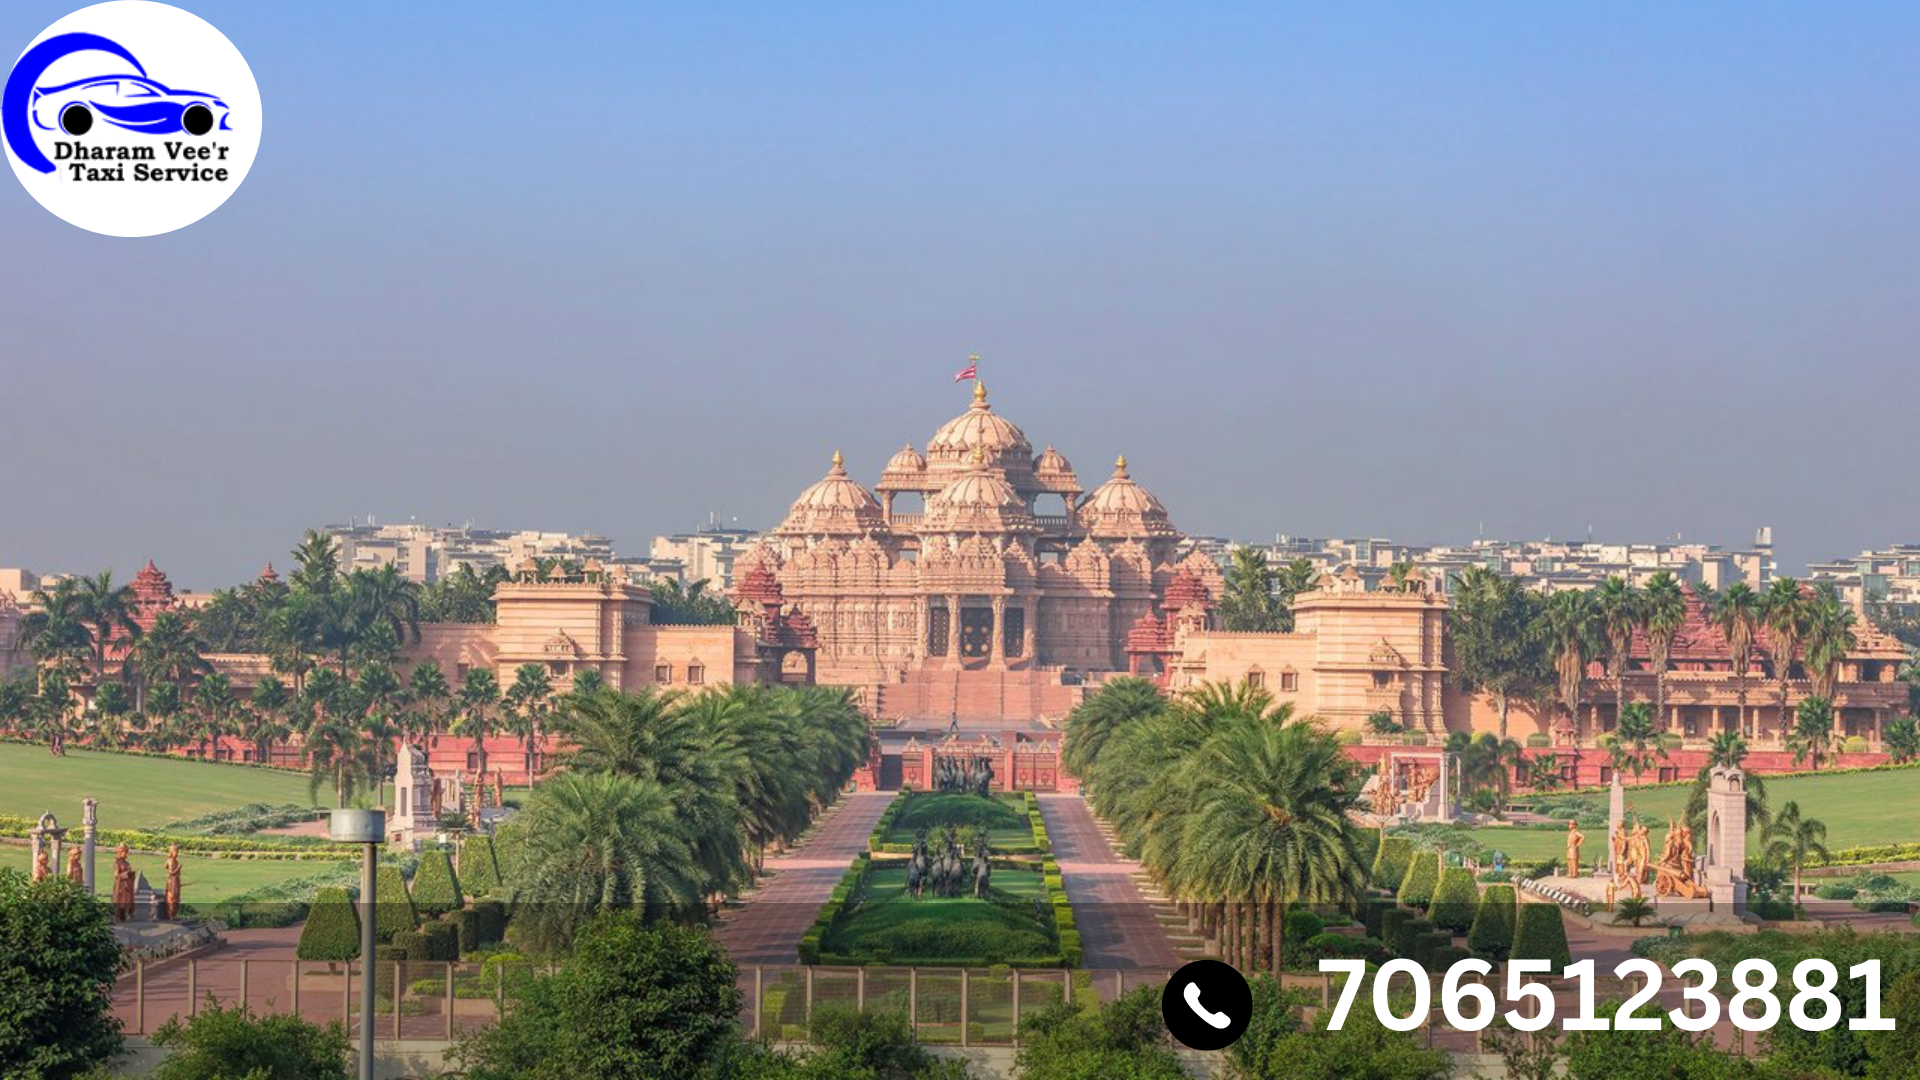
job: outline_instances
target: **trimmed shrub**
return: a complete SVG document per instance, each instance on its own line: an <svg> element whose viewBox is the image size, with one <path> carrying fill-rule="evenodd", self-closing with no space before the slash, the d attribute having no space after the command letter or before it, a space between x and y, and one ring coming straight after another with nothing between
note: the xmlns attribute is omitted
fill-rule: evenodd
<svg viewBox="0 0 1920 1080"><path fill-rule="evenodd" d="M1847 737L1844 741L1842 747L1842 752L1856 754L1869 752L1870 746L1864 737L1856 735Z"/></svg>
<svg viewBox="0 0 1920 1080"><path fill-rule="evenodd" d="M1448 868L1442 872L1434 892L1428 916L1436 926L1455 934L1465 934L1472 925L1479 901L1479 895L1471 871L1464 868Z"/></svg>
<svg viewBox="0 0 1920 1080"><path fill-rule="evenodd" d="M476 896L488 895L500 891L501 877L497 866L492 838L483 834L474 834L466 837L460 844L457 879L464 891Z"/></svg>
<svg viewBox="0 0 1920 1080"><path fill-rule="evenodd" d="M420 917L433 919L464 906L461 887L448 854L442 850L429 850L422 854L412 882L411 898Z"/></svg>
<svg viewBox="0 0 1920 1080"><path fill-rule="evenodd" d="M343 887L326 887L318 891L297 945L296 954L299 959L332 962L349 961L358 958L360 945L360 927L356 908Z"/></svg>
<svg viewBox="0 0 1920 1080"><path fill-rule="evenodd" d="M427 960L431 949L431 942L424 933L417 931L410 931L400 934L396 934L390 943L392 947L403 952L407 960Z"/></svg>
<svg viewBox="0 0 1920 1080"><path fill-rule="evenodd" d="M1535 732L1526 736L1525 745L1529 748L1547 748L1550 744L1550 738L1547 734Z"/></svg>
<svg viewBox="0 0 1920 1080"><path fill-rule="evenodd" d="M1414 950L1412 958L1415 962L1430 971L1438 970L1434 963L1434 957L1437 950L1451 947L1453 938L1451 934L1442 929L1418 935L1414 943Z"/></svg>
<svg viewBox="0 0 1920 1080"><path fill-rule="evenodd" d="M1527 903L1518 905L1513 944L1509 959L1548 960L1556 971L1572 962L1561 909L1557 905L1546 903Z"/></svg>
<svg viewBox="0 0 1920 1080"><path fill-rule="evenodd" d="M1434 852L1422 852L1414 855L1400 884L1397 898L1402 905L1424 909L1431 903L1439 876L1439 855Z"/></svg>
<svg viewBox="0 0 1920 1080"><path fill-rule="evenodd" d="M1401 936L1401 932L1405 925L1416 918L1416 913L1406 908L1396 906L1388 909L1382 913L1380 938L1386 948L1398 954L1398 946Z"/></svg>
<svg viewBox="0 0 1920 1080"><path fill-rule="evenodd" d="M482 947L479 913L473 909L461 909L450 913L445 917L455 928L458 945L462 953L470 953Z"/></svg>
<svg viewBox="0 0 1920 1080"><path fill-rule="evenodd" d="M1417 960L1416 951L1420 936L1434 932L1433 923L1423 918L1414 918L1408 920L1400 926L1393 944L1394 950L1398 956Z"/></svg>
<svg viewBox="0 0 1920 1080"><path fill-rule="evenodd" d="M1471 958L1472 954L1468 950L1452 945L1448 945L1435 948L1432 952L1430 970L1437 973L1445 971L1460 961Z"/></svg>
<svg viewBox="0 0 1920 1080"><path fill-rule="evenodd" d="M406 961L413 959L408 948L394 945L376 946L374 957L376 996L389 1002L394 1000L396 986L405 987L409 976ZM396 984L396 975L399 980Z"/></svg>
<svg viewBox="0 0 1920 1080"><path fill-rule="evenodd" d="M1363 741L1362 733L1356 729L1347 728L1337 731L1335 735L1336 742L1342 746L1357 746Z"/></svg>
<svg viewBox="0 0 1920 1080"><path fill-rule="evenodd" d="M457 927L451 922L429 922L422 926L419 933L425 940L426 948L424 956L413 956L409 958L451 962L460 960L460 953Z"/></svg>
<svg viewBox="0 0 1920 1080"><path fill-rule="evenodd" d="M502 825L490 840L500 887L495 892L504 894L509 892L522 860L524 849L524 839L520 830L511 822Z"/></svg>
<svg viewBox="0 0 1920 1080"><path fill-rule="evenodd" d="M1285 944L1294 944L1303 943L1320 934L1325 928L1325 921L1312 911L1302 910L1295 910L1287 913L1284 919L1283 940Z"/></svg>
<svg viewBox="0 0 1920 1080"><path fill-rule="evenodd" d="M508 914L506 906L502 901L490 899L476 902L473 907L478 924L477 931L478 939L482 947L503 942L508 922Z"/></svg>
<svg viewBox="0 0 1920 1080"><path fill-rule="evenodd" d="M1859 889L1850 884L1840 883L1828 883L1816 886L1812 891L1817 898L1833 900L1850 900L1859 894Z"/></svg>
<svg viewBox="0 0 1920 1080"><path fill-rule="evenodd" d="M1396 890L1405 876L1406 870L1413 853L1411 842L1406 839L1387 836L1383 833L1370 874L1371 883L1376 887L1388 890Z"/></svg>
<svg viewBox="0 0 1920 1080"><path fill-rule="evenodd" d="M377 941L389 941L394 935L412 931L419 922L403 876L398 866L382 865L378 868L375 880L375 929Z"/></svg>
<svg viewBox="0 0 1920 1080"><path fill-rule="evenodd" d="M1497 960L1505 959L1513 944L1516 896L1513 886L1498 884L1489 887L1480 899L1468 936L1468 944L1475 953Z"/></svg>
<svg viewBox="0 0 1920 1080"><path fill-rule="evenodd" d="M1394 906L1390 903L1376 900L1366 900L1362 902L1360 913L1361 920L1366 936L1376 938L1382 938L1382 922L1384 914Z"/></svg>
<svg viewBox="0 0 1920 1080"><path fill-rule="evenodd" d="M1315 970L1321 959L1361 959L1377 966L1390 958L1390 953L1379 939L1371 937L1357 937L1335 933L1323 933L1310 939L1283 957L1288 967Z"/></svg>

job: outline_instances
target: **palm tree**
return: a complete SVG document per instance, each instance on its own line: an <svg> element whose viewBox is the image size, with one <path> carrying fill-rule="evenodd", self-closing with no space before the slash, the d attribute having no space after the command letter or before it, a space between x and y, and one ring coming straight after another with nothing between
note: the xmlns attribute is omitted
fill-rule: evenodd
<svg viewBox="0 0 1920 1080"><path fill-rule="evenodd" d="M290 586L295 590L311 594L329 593L337 583L340 575L340 546L330 535L308 528L299 545L292 550L295 566L290 578Z"/></svg>
<svg viewBox="0 0 1920 1080"><path fill-rule="evenodd" d="M1824 844L1828 834L1827 826L1818 819L1802 816L1796 800L1785 803L1765 832L1766 858L1772 864L1791 867L1795 905L1801 893L1802 868L1810 858L1831 859L1831 854Z"/></svg>
<svg viewBox="0 0 1920 1080"><path fill-rule="evenodd" d="M1555 753L1547 753L1527 759L1527 786L1536 791L1551 791L1559 788L1562 782L1559 756Z"/></svg>
<svg viewBox="0 0 1920 1080"><path fill-rule="evenodd" d="M1511 792L1514 766L1525 759L1520 746L1515 740L1498 738L1490 733L1483 733L1470 741L1460 754L1461 782L1469 790L1490 791L1498 796L1496 817L1504 816L1506 803Z"/></svg>
<svg viewBox="0 0 1920 1080"><path fill-rule="evenodd" d="M74 694L71 689L72 682L82 674L78 661L68 658L41 669L39 676L39 687L29 714L29 724L47 741L50 752L55 756L65 756L67 742L75 730L76 722Z"/></svg>
<svg viewBox="0 0 1920 1080"><path fill-rule="evenodd" d="M1276 630L1289 633L1295 629L1293 603L1298 596L1315 588L1321 573L1311 560L1302 557L1296 557L1275 570Z"/></svg>
<svg viewBox="0 0 1920 1080"><path fill-rule="evenodd" d="M1773 674L1777 683L1779 733L1784 738L1793 727L1788 705L1789 683L1807 627L1807 604L1798 581L1789 577L1775 579L1764 595L1763 613L1768 634L1768 651L1773 664Z"/></svg>
<svg viewBox="0 0 1920 1080"><path fill-rule="evenodd" d="M1544 612L1544 620L1554 652L1560 702L1578 732L1581 690L1595 634L1595 609L1590 592L1577 589L1566 589L1550 594Z"/></svg>
<svg viewBox="0 0 1920 1080"><path fill-rule="evenodd" d="M1195 890L1265 914L1269 970L1277 977L1282 969L1283 917L1289 904L1339 903L1361 895L1366 869L1358 830L1348 816L1359 793L1359 772L1328 731L1314 723L1292 720L1285 705L1270 717L1236 716L1207 740L1191 766L1198 802L1182 823L1184 855L1175 876ZM1234 936L1242 964L1253 961L1259 931L1256 924L1247 940Z"/></svg>
<svg viewBox="0 0 1920 1080"><path fill-rule="evenodd" d="M289 714L295 700L285 683L271 675L266 675L257 683L251 697L250 708L244 723L246 730L245 737L255 746L255 760L261 763L270 763L273 746L290 736Z"/></svg>
<svg viewBox="0 0 1920 1080"><path fill-rule="evenodd" d="M136 673L136 697L143 712L146 696L155 685L171 685L184 694L194 680L213 671L212 667L202 654L200 645L187 620L177 612L167 611L159 614L145 633L134 641L130 659Z"/></svg>
<svg viewBox="0 0 1920 1080"><path fill-rule="evenodd" d="M1844 661L1857 645L1855 612L1841 601L1831 585L1823 585L1814 592L1806 611L1805 662L1812 694L1832 702Z"/></svg>
<svg viewBox="0 0 1920 1080"><path fill-rule="evenodd" d="M1626 896L1616 901L1612 921L1617 925L1641 926L1645 921L1655 916L1656 912L1653 901L1641 896Z"/></svg>
<svg viewBox="0 0 1920 1080"><path fill-rule="evenodd" d="M1453 677L1462 690L1485 691L1493 696L1498 714L1498 734L1503 740L1508 736L1510 703L1514 697L1532 694L1550 680L1541 628L1539 595L1523 587L1517 578L1474 565L1461 575L1447 615L1449 637L1453 650Z"/></svg>
<svg viewBox="0 0 1920 1080"><path fill-rule="evenodd" d="M524 663L516 671L515 681L504 694L504 703L513 722L513 730L522 737L525 756L525 769L530 787L534 784L536 747L541 731L541 722L549 708L548 702L552 689L550 675L544 664Z"/></svg>
<svg viewBox="0 0 1920 1080"><path fill-rule="evenodd" d="M1281 629L1275 592L1276 578L1265 554L1261 549L1243 545L1233 548L1224 578L1224 590L1219 607L1222 628L1236 632L1272 632Z"/></svg>
<svg viewBox="0 0 1920 1080"><path fill-rule="evenodd" d="M1687 619L1688 596L1671 572L1661 571L1648 580L1644 593L1643 624L1648 635L1651 663L1654 676L1654 719L1657 728L1666 729L1668 722L1665 700L1665 679L1674 638Z"/></svg>
<svg viewBox="0 0 1920 1080"><path fill-rule="evenodd" d="M394 565L386 564L374 570L357 570L347 578L349 619L355 638L364 639L377 632L387 632L396 646L410 640L416 643L420 640L420 589L418 584L403 577Z"/></svg>
<svg viewBox="0 0 1920 1080"><path fill-rule="evenodd" d="M1811 696L1800 702L1796 710L1794 726L1787 739L1788 748L1793 752L1796 765L1810 757L1815 771L1819 770L1823 758L1830 756L1835 738L1834 712L1829 701L1825 697Z"/></svg>
<svg viewBox="0 0 1920 1080"><path fill-rule="evenodd" d="M316 797L322 783L330 780L334 786L337 807L345 807L366 778L364 740L359 728L351 723L339 720L321 719L308 729L305 740L310 770L310 795Z"/></svg>
<svg viewBox="0 0 1920 1080"><path fill-rule="evenodd" d="M1737 732L1719 732L1712 738L1706 758L1689 790L1684 816L1696 835L1706 835L1708 797L1712 772L1716 767L1741 768L1748 753L1747 741ZM1746 823L1749 828L1758 827L1764 829L1771 819L1768 803L1768 794L1764 776L1756 772L1746 772L1745 780Z"/></svg>
<svg viewBox="0 0 1920 1080"><path fill-rule="evenodd" d="M487 753L485 742L501 700L500 688L491 669L482 667L468 670L458 696L458 703L461 714L452 726L453 733L474 740L477 783L483 781L487 773Z"/></svg>
<svg viewBox="0 0 1920 1080"><path fill-rule="evenodd" d="M694 909L702 895L700 884L689 875L693 859L686 828L665 788L649 779L601 773L565 772L536 792L512 827L523 837L520 865L509 886L521 940L538 953L564 953L579 926L603 910L638 906L647 917L657 918Z"/></svg>
<svg viewBox="0 0 1920 1080"><path fill-rule="evenodd" d="M205 745L205 760L212 761L218 758L218 740L226 731L236 704L229 679L223 674L213 673L201 680L194 696L194 714Z"/></svg>
<svg viewBox="0 0 1920 1080"><path fill-rule="evenodd" d="M415 737L440 733L446 721L447 709L453 695L438 663L428 660L416 664L409 675L405 696L408 704L407 715L411 722L410 734Z"/></svg>
<svg viewBox="0 0 1920 1080"><path fill-rule="evenodd" d="M1645 769L1653 767L1657 758L1666 756L1658 743L1659 737L1647 703L1634 702L1622 710L1610 750L1611 762L1615 771L1632 771L1637 785Z"/></svg>
<svg viewBox="0 0 1920 1080"><path fill-rule="evenodd" d="M1616 720L1619 712L1628 702L1624 676L1631 657L1633 638L1642 621L1643 596L1635 586L1619 575L1610 575L1594 592L1594 604L1598 621L1607 646L1607 669L1610 681L1614 684L1616 697Z"/></svg>
<svg viewBox="0 0 1920 1080"><path fill-rule="evenodd" d="M138 635L141 628L134 619L135 599L131 587L113 584L111 570L104 570L96 575L77 579L77 595L80 617L90 628L93 652L93 682L97 686L104 681L107 645L117 632L131 638Z"/></svg>
<svg viewBox="0 0 1920 1080"><path fill-rule="evenodd" d="M1906 763L1920 756L1920 726L1912 716L1894 718L1886 724L1882 737L1883 745L1894 763Z"/></svg>
<svg viewBox="0 0 1920 1080"><path fill-rule="evenodd" d="M1157 686L1147 680L1128 676L1111 679L1096 692L1083 699L1068 715L1062 743L1062 763L1076 776L1085 778L1108 740L1116 731L1145 717L1157 714L1165 709L1167 701Z"/></svg>
<svg viewBox="0 0 1920 1080"><path fill-rule="evenodd" d="M1747 685L1756 635L1764 617L1764 596L1742 581L1733 584L1718 596L1712 610L1713 621L1721 630L1727 642L1736 681L1740 733L1747 733L1750 728L1747 713Z"/></svg>
<svg viewBox="0 0 1920 1080"><path fill-rule="evenodd" d="M67 658L80 659L92 650L92 635L85 621L86 614L76 580L69 578L57 582L53 589L36 589L31 595L31 609L22 621L22 643L36 660L44 664Z"/></svg>

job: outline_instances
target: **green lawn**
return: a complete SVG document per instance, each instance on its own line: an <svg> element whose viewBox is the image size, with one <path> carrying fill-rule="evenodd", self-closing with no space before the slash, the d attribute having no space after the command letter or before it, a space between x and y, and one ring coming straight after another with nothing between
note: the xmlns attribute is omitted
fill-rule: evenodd
<svg viewBox="0 0 1920 1080"><path fill-rule="evenodd" d="M1828 825L1828 847L1836 851L1849 847L1920 841L1920 770L1893 770L1823 776L1767 777L1768 804L1776 810L1790 800L1798 802L1802 815L1818 818ZM1467 830L1476 841L1503 851L1514 860L1537 860L1565 854L1564 832L1493 826ZM1652 788L1627 788L1628 808L1634 812L1663 821L1683 813L1688 791L1684 785ZM1582 861L1591 862L1605 851L1604 830L1588 829ZM1664 836L1664 828L1652 828L1652 845L1657 853ZM1758 833L1749 837L1749 853L1757 852ZM1598 789L1593 793L1604 807L1607 791Z"/></svg>
<svg viewBox="0 0 1920 1080"><path fill-rule="evenodd" d="M901 796L906 801L892 822L883 842L894 844L913 844L918 831L924 827L931 836L949 822L963 826L984 826L989 830L990 844L996 848L1014 845L1032 846L1033 836L1022 795L1002 793L985 797L974 794L916 792Z"/></svg>
<svg viewBox="0 0 1920 1080"><path fill-rule="evenodd" d="M192 904L216 903L263 886L324 873L345 864L319 860L245 860L192 857L182 854L182 893L184 902ZM157 889L165 888L165 853L132 852L128 858L135 870L145 875L149 884ZM30 850L24 843L0 845L0 867L10 867L30 871ZM103 846L96 855L97 888L103 893L109 891L114 851Z"/></svg>
<svg viewBox="0 0 1920 1080"><path fill-rule="evenodd" d="M1003 905L966 896L953 899L907 897L905 867L870 870L867 902L846 915L824 945L824 952L837 953L883 952L895 964L929 963L971 957L1002 961L1036 959L1059 953L1058 945L1029 905ZM992 888L1029 903L1044 894L1040 872L995 869L991 880Z"/></svg>
<svg viewBox="0 0 1920 1080"><path fill-rule="evenodd" d="M253 767L170 758L98 753L75 748L64 757L54 757L44 747L0 743L0 815L34 818L51 811L69 828L81 823L81 798L91 796L99 800L99 820L102 828L146 829L252 803L312 805L307 778L301 774ZM321 791L322 801L331 796L329 789Z"/></svg>

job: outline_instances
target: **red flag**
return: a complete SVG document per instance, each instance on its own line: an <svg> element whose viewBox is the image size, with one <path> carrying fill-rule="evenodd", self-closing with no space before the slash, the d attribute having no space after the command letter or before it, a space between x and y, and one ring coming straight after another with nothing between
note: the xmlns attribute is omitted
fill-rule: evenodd
<svg viewBox="0 0 1920 1080"><path fill-rule="evenodd" d="M953 376L953 382L958 382L977 378L978 355L969 358L968 365Z"/></svg>

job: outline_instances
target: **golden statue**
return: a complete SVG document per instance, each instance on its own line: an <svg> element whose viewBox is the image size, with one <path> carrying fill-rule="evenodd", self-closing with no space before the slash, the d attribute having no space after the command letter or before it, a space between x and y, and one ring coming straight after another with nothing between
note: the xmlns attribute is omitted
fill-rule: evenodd
<svg viewBox="0 0 1920 1080"><path fill-rule="evenodd" d="M1694 861L1691 829L1684 823L1671 821L1659 862L1654 866L1656 895L1677 897L1685 899L1700 899L1706 895L1704 888L1694 880Z"/></svg>
<svg viewBox="0 0 1920 1080"><path fill-rule="evenodd" d="M32 882L42 882L52 875L50 846L43 842L35 858L31 873Z"/></svg>
<svg viewBox="0 0 1920 1080"><path fill-rule="evenodd" d="M135 873L130 864L128 846L123 843L118 846L114 863L114 880L112 894L112 907L113 917L116 922L125 922L132 918L135 905Z"/></svg>
<svg viewBox="0 0 1920 1080"><path fill-rule="evenodd" d="M84 885L84 871L82 865L82 849L76 845L69 848L66 870L66 874L69 880L77 885Z"/></svg>
<svg viewBox="0 0 1920 1080"><path fill-rule="evenodd" d="M178 844L171 844L169 850L166 864L165 909L164 919L178 918L180 910L181 878L181 867Z"/></svg>
<svg viewBox="0 0 1920 1080"><path fill-rule="evenodd" d="M1578 827L1576 821L1569 820L1566 842L1566 876L1578 878L1581 873L1580 851L1586 835Z"/></svg>

